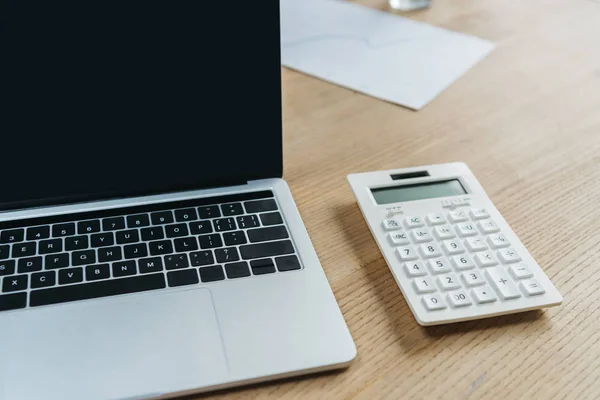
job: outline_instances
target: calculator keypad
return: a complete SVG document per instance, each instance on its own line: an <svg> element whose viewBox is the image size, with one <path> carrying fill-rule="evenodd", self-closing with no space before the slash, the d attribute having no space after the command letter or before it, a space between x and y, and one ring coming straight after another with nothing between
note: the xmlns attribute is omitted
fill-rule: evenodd
<svg viewBox="0 0 600 400"><path fill-rule="evenodd" d="M470 208L450 211L446 213L434 213L423 216L408 216L401 220L396 218L385 219L382 223L384 231L388 231L389 244L396 248L397 257L403 268L406 277L411 280L415 292L421 295L422 302L426 309L431 312L448 308L464 308L471 307L475 304L483 304L541 295L546 292L538 281L534 280L532 272L522 261L520 256L485 208Z"/></svg>

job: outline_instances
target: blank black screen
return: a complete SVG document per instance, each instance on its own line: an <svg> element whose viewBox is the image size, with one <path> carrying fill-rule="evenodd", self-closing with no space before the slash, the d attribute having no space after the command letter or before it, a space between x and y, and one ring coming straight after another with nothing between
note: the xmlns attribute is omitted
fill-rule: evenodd
<svg viewBox="0 0 600 400"><path fill-rule="evenodd" d="M23 206L228 185L282 174L281 111L281 91L279 45L279 2L270 0L233 4L226 1L143 1L139 0L58 2L54 1L0 0L0 194L0 208Z"/></svg>

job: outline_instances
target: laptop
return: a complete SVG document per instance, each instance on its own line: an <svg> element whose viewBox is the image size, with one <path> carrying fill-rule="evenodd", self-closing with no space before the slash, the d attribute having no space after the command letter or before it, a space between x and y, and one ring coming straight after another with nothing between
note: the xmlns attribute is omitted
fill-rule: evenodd
<svg viewBox="0 0 600 400"><path fill-rule="evenodd" d="M348 366L357 351L283 176L282 129L279 45L279 6L277 1L252 2L235 7L229 2L129 1L125 2L79 2L67 3L3 1L0 7L0 137L0 333L0 399L131 399L166 398Z"/></svg>

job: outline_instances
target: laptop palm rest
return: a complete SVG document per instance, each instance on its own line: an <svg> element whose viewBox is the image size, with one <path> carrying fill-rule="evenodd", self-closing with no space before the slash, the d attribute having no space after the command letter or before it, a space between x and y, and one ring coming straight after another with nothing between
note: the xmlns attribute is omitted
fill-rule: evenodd
<svg viewBox="0 0 600 400"><path fill-rule="evenodd" d="M0 399L42 398L47 399L76 398L87 399L123 397L124 392L139 396L142 392L152 397L177 389L204 386L223 379L228 371L226 358L210 291L204 287L174 292L160 292L94 301L86 301L39 309L35 312L7 313L0 317L0 331L5 340L0 341L0 348L3 360L0 375Z"/></svg>

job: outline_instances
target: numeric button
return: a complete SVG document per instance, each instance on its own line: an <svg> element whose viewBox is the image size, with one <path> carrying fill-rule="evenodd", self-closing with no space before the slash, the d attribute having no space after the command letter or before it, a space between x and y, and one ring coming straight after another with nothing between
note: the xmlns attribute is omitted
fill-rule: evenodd
<svg viewBox="0 0 600 400"><path fill-rule="evenodd" d="M441 249L439 247L436 243L432 243L430 244L423 244L419 246L421 254L425 257L427 258L438 257L442 255Z"/></svg>
<svg viewBox="0 0 600 400"><path fill-rule="evenodd" d="M436 291L437 290L434 285L430 278L426 277L421 277L423 278L418 278L413 281L413 284L417 293L431 293Z"/></svg>
<svg viewBox="0 0 600 400"><path fill-rule="evenodd" d="M446 308L446 306L442 300L440 296L434 295L427 295L423 297L422 301L424 304L427 310L432 311L444 309Z"/></svg>
<svg viewBox="0 0 600 400"><path fill-rule="evenodd" d="M447 254L451 255L464 253L465 251L464 247L463 246L460 241L456 240L447 240L443 242L444 251L445 250Z"/></svg>
<svg viewBox="0 0 600 400"><path fill-rule="evenodd" d="M401 247L397 248L397 252L398 256L401 261L410 261L418 259L418 256L415 250L412 246L404 246L406 247Z"/></svg>
<svg viewBox="0 0 600 400"><path fill-rule="evenodd" d="M414 261L412 262L407 262L404 264L404 268L408 277L416 277L423 276L427 275L427 271L423 265L420 261Z"/></svg>
<svg viewBox="0 0 600 400"><path fill-rule="evenodd" d="M475 265L471 257L468 254L455 256L452 259L452 260L456 269L460 271L463 270L474 269Z"/></svg>
<svg viewBox="0 0 600 400"><path fill-rule="evenodd" d="M447 274L439 276L438 275L437 282L440 289L444 291L457 289L461 287L460 283L457 278L456 275L452 274Z"/></svg>
<svg viewBox="0 0 600 400"><path fill-rule="evenodd" d="M429 267L433 274L438 274L450 272L451 270L449 261L445 258L439 258L437 259L433 259L428 262Z"/></svg>
<svg viewBox="0 0 600 400"><path fill-rule="evenodd" d="M401 245L405 245L410 243L410 241L406 232L402 231L398 231L396 232L392 232L388 234L389 239L392 245L396 246Z"/></svg>
<svg viewBox="0 0 600 400"><path fill-rule="evenodd" d="M486 283L486 281L478 270L475 270L471 271L462 273L462 278L465 283L466 286L470 287L482 285Z"/></svg>
<svg viewBox="0 0 600 400"><path fill-rule="evenodd" d="M407 228L416 228L423 227L424 225L423 220L419 217L410 216L405 218L405 224Z"/></svg>
<svg viewBox="0 0 600 400"><path fill-rule="evenodd" d="M458 290L448 294L448 299L452 306L457 308L460 307L465 307L471 305L472 303L470 299L466 293L462 290Z"/></svg>
<svg viewBox="0 0 600 400"><path fill-rule="evenodd" d="M0 243L14 243L19 242L24 240L24 237L25 233L24 229L12 229L14 230L10 230L2 231L0 234Z"/></svg>

